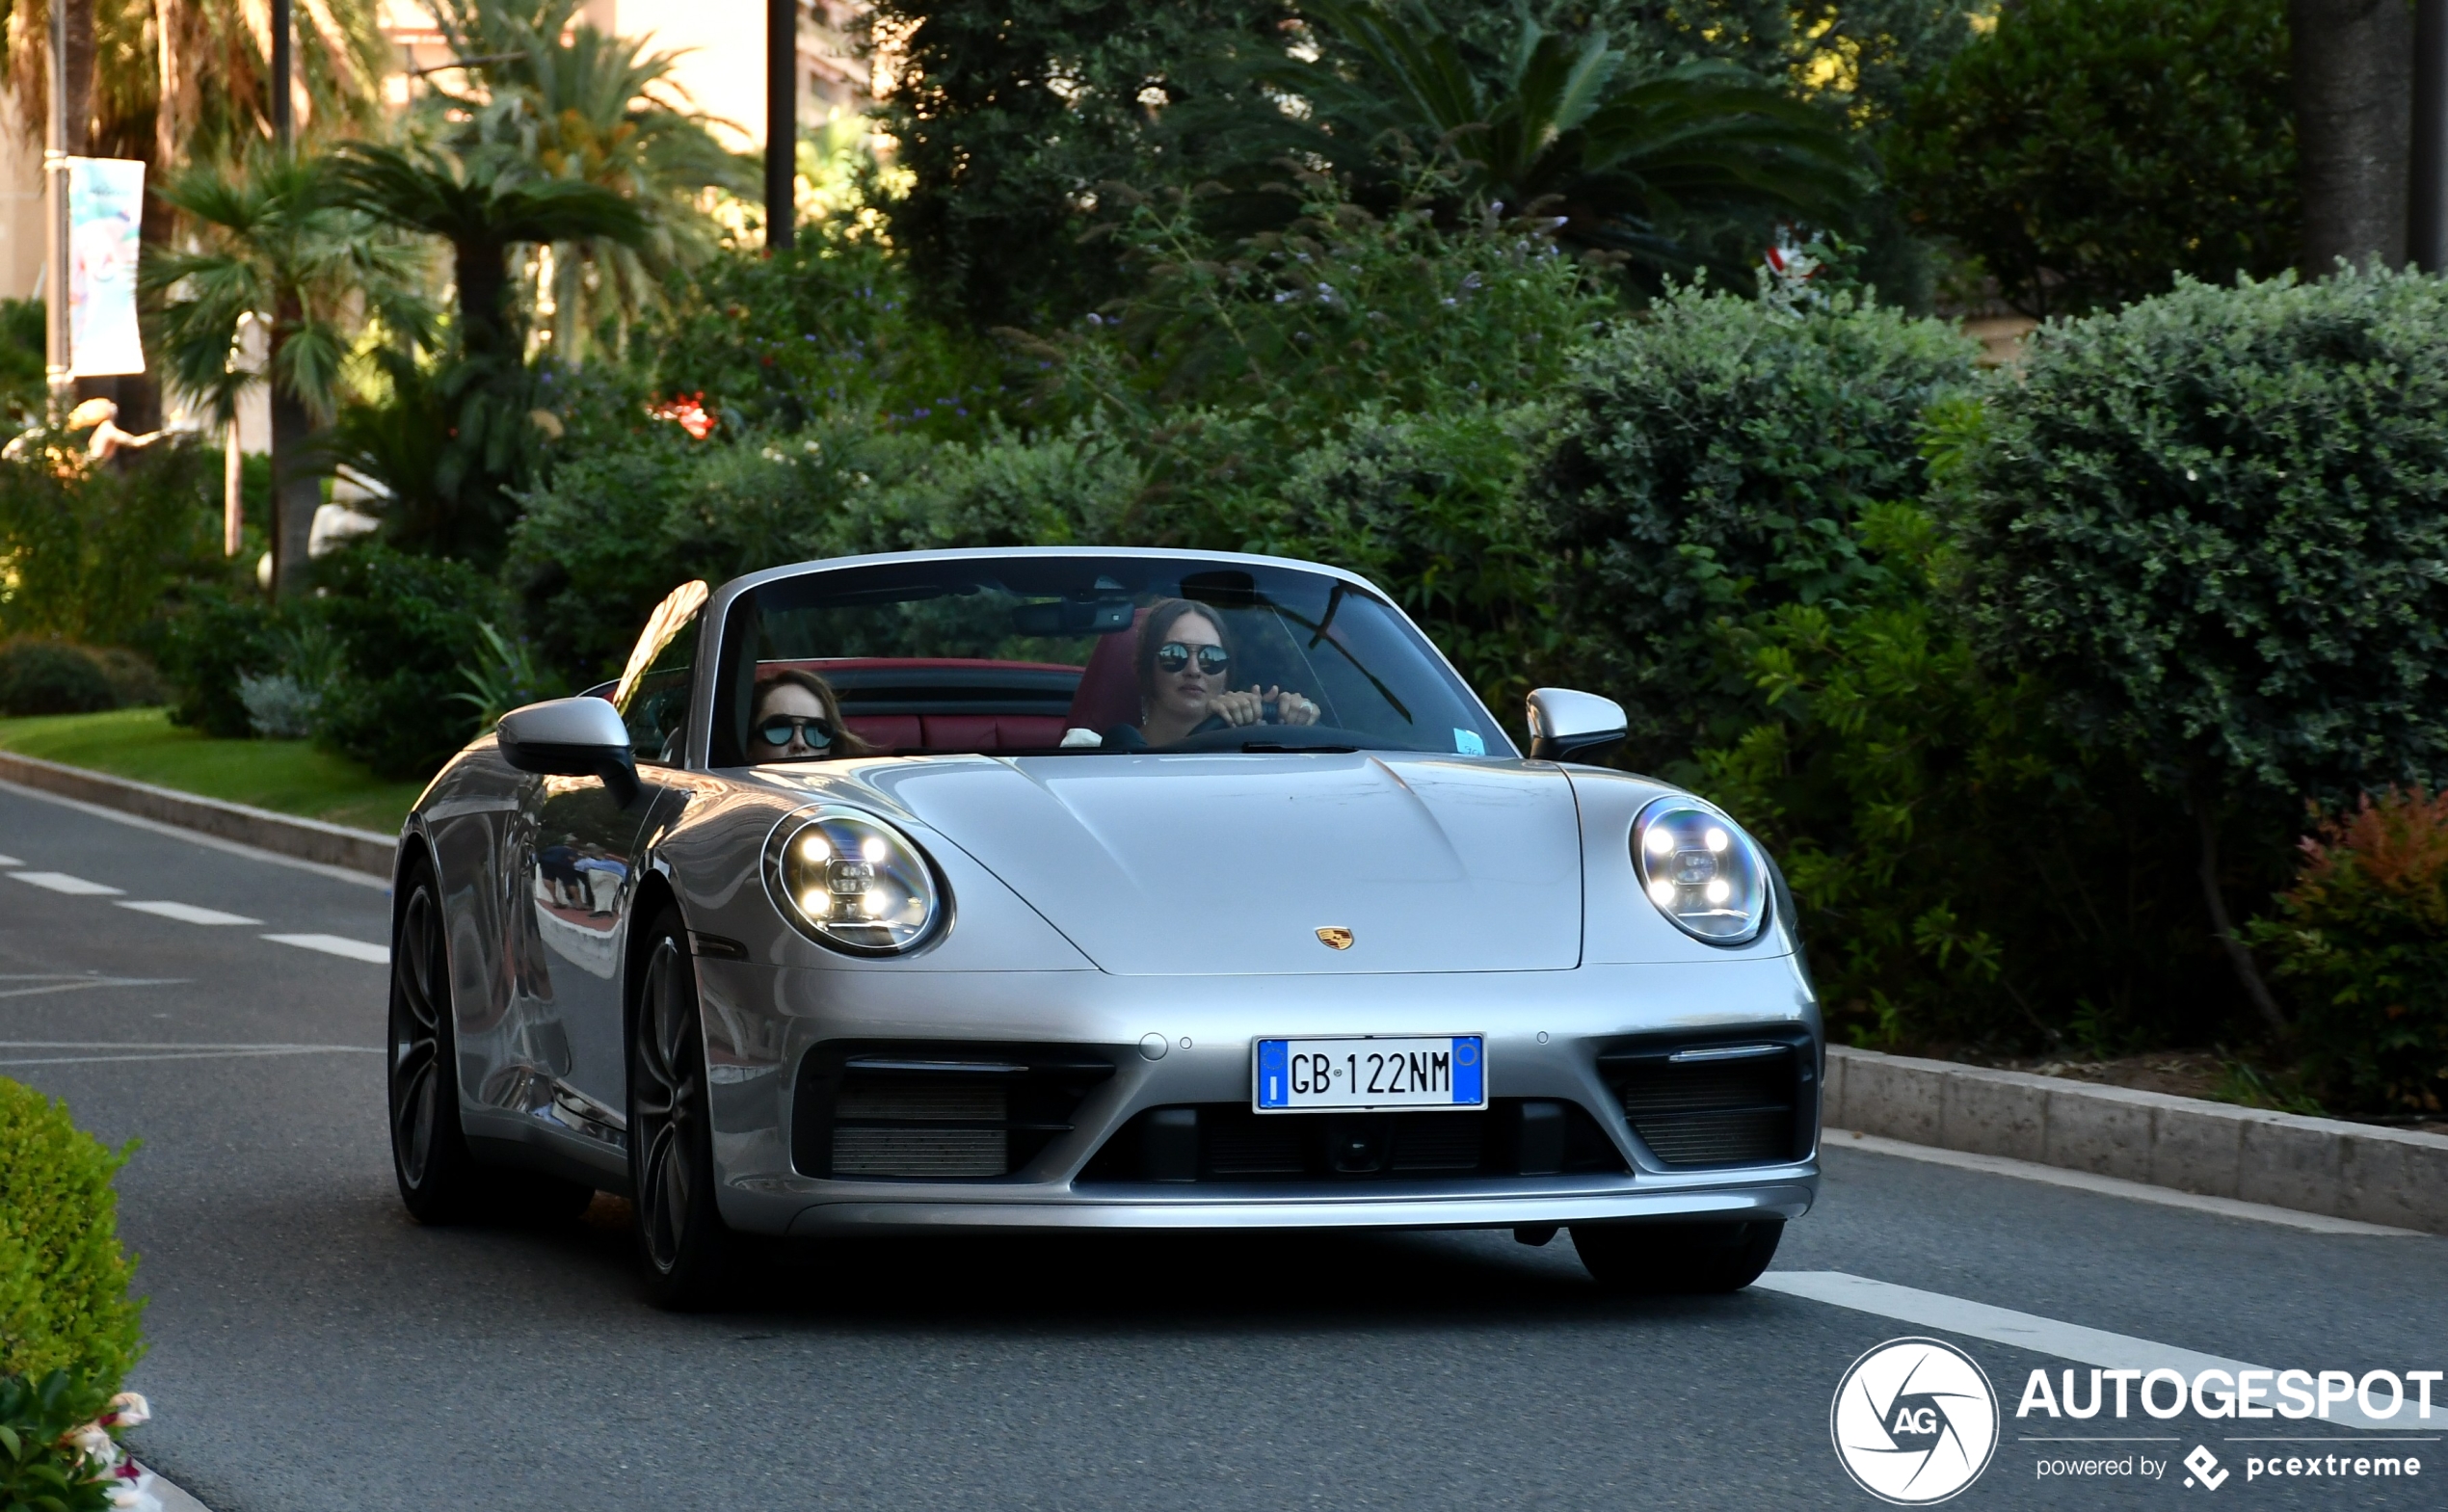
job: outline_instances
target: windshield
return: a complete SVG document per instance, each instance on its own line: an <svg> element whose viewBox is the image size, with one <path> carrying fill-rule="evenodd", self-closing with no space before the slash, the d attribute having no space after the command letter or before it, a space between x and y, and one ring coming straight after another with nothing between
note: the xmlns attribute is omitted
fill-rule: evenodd
<svg viewBox="0 0 2448 1512"><path fill-rule="evenodd" d="M1083 555L898 563L812 572L761 585L734 600L725 621L711 752L716 766L890 754L1295 750L1391 750L1511 756L1515 752L1481 703L1400 615L1370 591L1328 574L1259 564Z"/></svg>

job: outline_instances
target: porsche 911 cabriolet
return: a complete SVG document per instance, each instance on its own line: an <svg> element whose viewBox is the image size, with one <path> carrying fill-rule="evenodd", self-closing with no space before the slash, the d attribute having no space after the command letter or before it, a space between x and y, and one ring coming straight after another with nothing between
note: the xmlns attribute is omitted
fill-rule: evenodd
<svg viewBox="0 0 2448 1512"><path fill-rule="evenodd" d="M1823 1035L1789 897L1772 862L1727 813L1672 785L1589 763L1624 737L1621 706L1566 689L1530 694L1525 753L1393 600L1354 573L1287 559L1160 550L1040 548L929 552L813 562L676 590L652 615L616 683L510 712L438 775L404 826L395 879L388 1100L398 1190L418 1220L583 1206L600 1189L631 1198L649 1295L669 1306L707 1300L750 1235L809 1239L955 1230L1476 1228L1543 1244L1562 1228L1600 1285L1623 1291L1727 1290L1749 1285L1815 1197Z"/></svg>

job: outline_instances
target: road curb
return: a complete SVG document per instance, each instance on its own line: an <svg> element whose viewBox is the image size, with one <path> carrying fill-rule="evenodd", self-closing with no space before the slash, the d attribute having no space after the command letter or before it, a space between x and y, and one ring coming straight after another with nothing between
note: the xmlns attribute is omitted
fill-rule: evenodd
<svg viewBox="0 0 2448 1512"><path fill-rule="evenodd" d="M0 780L292 857L389 879L392 872L397 840L383 835L203 797L13 753L0 752Z"/></svg>
<svg viewBox="0 0 2448 1512"><path fill-rule="evenodd" d="M1830 1047L1824 1094L1824 1125L1930 1147L2026 1161L2195 1193L2448 1235L2448 1137L2255 1109L2053 1077Z"/></svg>

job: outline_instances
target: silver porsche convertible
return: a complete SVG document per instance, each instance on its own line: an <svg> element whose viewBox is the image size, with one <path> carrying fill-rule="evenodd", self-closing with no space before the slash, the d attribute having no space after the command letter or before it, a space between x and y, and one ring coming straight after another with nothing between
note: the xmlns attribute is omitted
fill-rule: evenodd
<svg viewBox="0 0 2448 1512"><path fill-rule="evenodd" d="M511 712L438 775L404 828L395 890L388 1105L399 1190L421 1221L630 1196L649 1293L669 1306L706 1300L751 1235L824 1237L950 1229L1488 1228L1542 1244L1566 1226L1588 1271L1610 1290L1727 1290L1748 1285L1815 1197L1823 1036L1788 896L1772 862L1728 815L1682 790L1583 762L1623 738L1619 705L1561 689L1529 696L1527 755L1387 596L1351 572L1284 559L1175 551L1048 548L932 552L815 562L678 590L653 612L616 684Z"/></svg>

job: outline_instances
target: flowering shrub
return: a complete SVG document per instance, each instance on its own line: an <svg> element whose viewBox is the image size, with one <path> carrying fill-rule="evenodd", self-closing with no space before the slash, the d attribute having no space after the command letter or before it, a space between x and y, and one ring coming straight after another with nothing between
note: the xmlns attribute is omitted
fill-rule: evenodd
<svg viewBox="0 0 2448 1512"><path fill-rule="evenodd" d="M2369 1111L2437 1114L2448 1104L2448 793L2392 787L2377 799L2366 793L2355 809L2325 819L2302 841L2302 862L2293 887L2277 898L2278 916L2256 921L2249 932L2292 1001L2305 1077L2331 1105Z"/></svg>
<svg viewBox="0 0 2448 1512"><path fill-rule="evenodd" d="M0 1377L0 1508L40 1508L45 1512L159 1512L160 1502L150 1490L151 1477L128 1459L118 1439L124 1430L148 1420L150 1412L144 1396L126 1392L105 1397L105 1388L65 1370L53 1370L37 1383L18 1375Z"/></svg>

